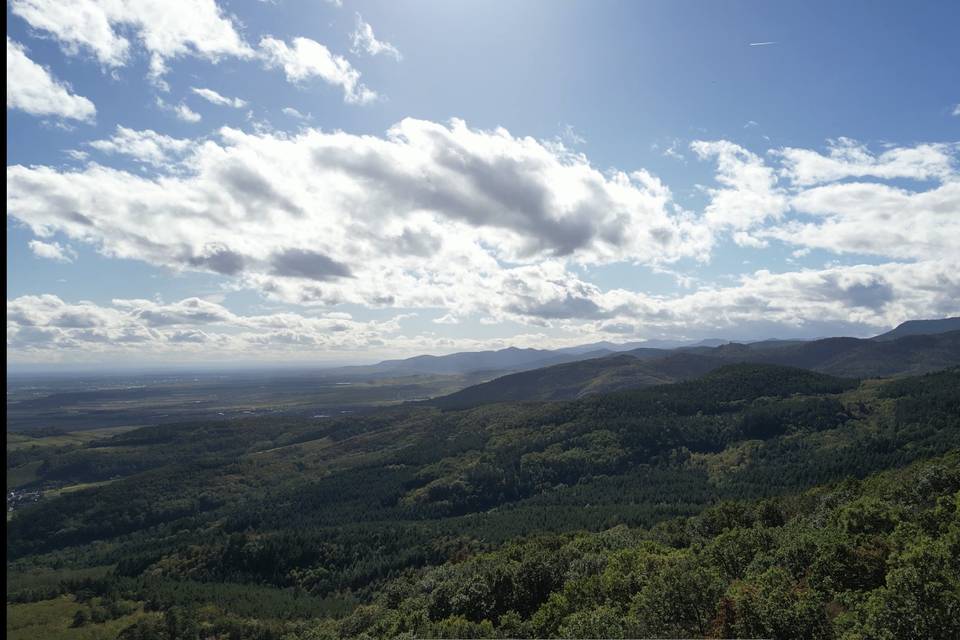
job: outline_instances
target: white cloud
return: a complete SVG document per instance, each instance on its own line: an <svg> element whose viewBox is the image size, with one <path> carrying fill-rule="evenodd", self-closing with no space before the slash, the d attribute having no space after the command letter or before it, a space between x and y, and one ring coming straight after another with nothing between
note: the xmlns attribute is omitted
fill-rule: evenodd
<svg viewBox="0 0 960 640"><path fill-rule="evenodd" d="M202 116L191 109L183 102L173 105L166 102L161 98L157 96L156 101L157 106L162 109L171 112L180 120L191 123L196 123L202 120Z"/></svg>
<svg viewBox="0 0 960 640"><path fill-rule="evenodd" d="M795 220L763 232L767 236L803 246L826 249L839 253L856 253L880 255L900 259L926 259L960 255L960 181L953 180L927 191L915 192L882 184L870 183L829 184L800 192L791 199L791 205L796 211L816 216L815 221Z"/></svg>
<svg viewBox="0 0 960 640"><path fill-rule="evenodd" d="M306 304L330 304L347 300L373 306L444 307L462 315L479 306L513 310L514 315L550 309L550 304L583 297L583 287L568 278L561 266L546 268L543 261L601 263L625 260L652 265L706 254L711 238L687 213L674 210L668 188L646 172L600 172L583 156L500 130L476 131L457 120L448 125L408 119L393 127L385 138L306 130L297 135L248 134L222 128L218 140L195 144L172 173L151 178L92 164L80 170L8 166L8 211L42 235L58 229L77 241L94 244L106 255L134 258L177 269L202 269L237 277L240 283L279 299ZM181 143L152 133L121 132L99 146L156 163L167 162L171 148L182 150ZM524 281L527 276L547 281L532 290ZM503 267L504 263L539 266L535 271ZM501 297L501 288L515 293Z"/></svg>
<svg viewBox="0 0 960 640"><path fill-rule="evenodd" d="M106 4L95 0L79 0L69 3L58 2L54 0L11 0L10 5L12 12L30 24L34 29L51 34L59 41L63 49L70 55L78 55L81 49L89 50L103 65L117 67L125 64L129 55L130 41L115 31L112 24L122 22L116 17L126 12L123 3L116 3L113 11L109 10Z"/></svg>
<svg viewBox="0 0 960 640"><path fill-rule="evenodd" d="M305 315L292 313L240 316L216 303L197 298L189 298L170 304L138 299L115 299L108 306L87 302L70 303L50 294L15 298L7 303L7 346L13 357L52 360L84 354L99 356L135 352L147 358L167 355L202 358L214 356L281 356L286 359L328 357L331 351L362 353L390 338L402 341L409 340L399 335L400 323L406 316L401 314L382 321L358 321L343 313Z"/></svg>
<svg viewBox="0 0 960 640"><path fill-rule="evenodd" d="M312 120L312 114L304 114L294 108L290 107L286 107L281 110L285 115L301 120Z"/></svg>
<svg viewBox="0 0 960 640"><path fill-rule="evenodd" d="M231 287L261 291L270 300L310 307L350 303L365 306L440 310L441 324L473 318L488 323L512 321L588 337L635 326L643 332L678 335L686 327L704 332L769 327L883 327L926 309L931 316L956 311L960 247L960 182L953 173L931 188L913 191L880 183L833 182L809 188L793 183L773 153L769 167L760 157L728 141L693 143L697 155L717 159L717 183L702 216L677 206L668 187L646 171L600 170L558 141L545 142L499 130L474 130L458 119L445 124L407 118L380 137L306 129L296 134L222 129L212 138L186 142L155 133L120 129L99 147L161 167L153 177L93 164L77 169L15 165L7 168L8 212L42 238L57 232L72 242L90 244L107 256L135 259L175 270L200 270L224 275ZM705 285L681 297L653 296L623 289L605 289L589 281L580 267L628 262L666 273L681 260L707 261L712 247L727 237L739 246L762 247L782 242L798 253L817 248L840 254L876 254L897 262L777 274L761 270L732 286Z"/></svg>
<svg viewBox="0 0 960 640"><path fill-rule="evenodd" d="M89 99L71 93L68 86L52 77L48 70L31 60L26 54L24 47L7 37L6 45L7 63L7 109L18 109L37 116L50 116L92 122L97 112L94 105Z"/></svg>
<svg viewBox="0 0 960 640"><path fill-rule="evenodd" d="M364 53L374 56L382 54L392 57L399 62L402 58L400 51L393 45L387 42L378 40L375 36L372 26L364 21L359 13L356 13L356 26L351 35L352 46L351 51L358 55Z"/></svg>
<svg viewBox="0 0 960 640"><path fill-rule="evenodd" d="M749 233L741 231L738 231L733 233L731 237L738 246L757 248L763 248L768 246L768 242L760 238L754 236Z"/></svg>
<svg viewBox="0 0 960 640"><path fill-rule="evenodd" d="M782 158L784 166L782 173L798 186L807 186L840 180L851 177L875 177L885 179L905 178L916 180L941 180L956 172L956 163L951 154L955 152L956 145L942 144L923 144L912 147L894 147L878 155L872 154L866 146L848 137L830 141L828 156L809 149L787 148L774 152Z"/></svg>
<svg viewBox="0 0 960 640"><path fill-rule="evenodd" d="M681 336L751 338L759 335L802 336L811 337L834 334L869 334L915 317L920 309L927 317L944 317L960 313L960 262L954 260L839 266L779 273L763 270L744 276L731 286L706 285L691 294L667 297L617 290L606 292L595 300L605 313L592 322L594 332L609 326L616 327L615 333L624 333L624 326L633 326L638 337ZM589 322L580 324L581 331L591 331Z"/></svg>
<svg viewBox="0 0 960 640"><path fill-rule="evenodd" d="M307 314L288 312L241 316L214 302L194 297L167 304L155 301L119 299L103 306L87 302L68 303L54 295L24 296L7 301L7 354L14 360L51 360L136 352L138 356L207 359L218 357L300 358L314 361L335 352L359 355L383 352L386 344L392 353L405 354L519 346L556 347L605 338L676 336L708 336L751 337L774 330L782 335L813 336L825 333L873 333L914 317L918 308L935 317L960 314L960 265L955 261L846 266L775 274L760 270L727 287L705 287L691 293L666 298L619 290L600 293L590 285L578 284L579 291L533 277L533 266L506 283L528 292L514 303L539 307L542 324L562 328L563 335L525 334L490 340L440 338L428 330L412 335L402 329L403 313L382 321L359 321L344 313ZM555 286L554 298L537 298L534 288ZM437 321L442 324L458 322L450 313ZM575 313L584 306L590 310L587 318Z"/></svg>
<svg viewBox="0 0 960 640"><path fill-rule="evenodd" d="M63 246L56 242L49 243L37 240L31 240L28 245L32 252L38 257L52 260L60 262L72 262L76 257L76 252L68 246Z"/></svg>
<svg viewBox="0 0 960 640"><path fill-rule="evenodd" d="M183 155L193 146L193 141L173 138L148 129L141 131L135 130L118 125L113 136L108 139L92 141L88 145L105 153L126 155L137 161L159 167L170 166L172 162Z"/></svg>
<svg viewBox="0 0 960 640"><path fill-rule="evenodd" d="M328 83L343 88L345 102L363 104L376 99L377 94L360 83L360 74L345 58L331 53L327 47L309 38L297 37L292 40L292 46L281 40L269 36L260 40L261 57L266 65L271 68L282 68L288 80L295 83L302 83L316 76Z"/></svg>
<svg viewBox="0 0 960 640"><path fill-rule="evenodd" d="M120 67L128 63L131 50L131 38L146 51L150 58L150 75L161 84L167 61L187 55L199 57L214 62L226 56L249 58L254 54L237 31L232 19L223 13L213 0L77 0L67 3L56 0L12 0L10 4L13 13L28 22L34 29L51 34L68 54L77 55L82 51L91 53L106 67Z"/></svg>
<svg viewBox="0 0 960 640"><path fill-rule="evenodd" d="M716 157L718 165L717 180L723 187L706 189L711 199L705 210L704 223L714 228L732 230L731 238L738 246L763 247L772 239L803 247L820 248L839 253L870 254L891 258L923 260L960 252L960 185L956 155L960 145L946 143L922 144L911 147L890 147L878 155L847 137L831 142L827 156L810 149L787 148L771 151L770 157L781 162L779 169L764 162L762 158L729 141L694 142L690 146L700 158ZM873 177L885 180L902 179L939 182L931 188L915 191L876 182L839 182L847 178Z"/></svg>
<svg viewBox="0 0 960 640"><path fill-rule="evenodd" d="M345 58L331 53L324 45L307 38L294 38L291 47L281 40L269 37L261 39L259 52L250 47L240 33L233 17L223 11L214 0L78 0L68 3L57 0L11 0L11 10L36 30L54 37L68 55L92 54L104 67L117 68L128 64L134 52L143 50L149 58L149 77L162 90L170 89L163 78L167 71L168 62L184 56L193 56L215 63L224 58L250 59L259 57L269 67L281 67L289 80L301 83L315 76L343 88L347 103L367 103L378 96L360 82L360 74ZM366 39L362 34L362 45L390 54L397 51L386 43ZM234 98L230 106L242 107ZM216 100L212 94L201 94L206 98Z"/></svg>
<svg viewBox="0 0 960 640"><path fill-rule="evenodd" d="M689 146L702 159L715 157L719 168L716 179L724 188L707 188L712 200L705 210L705 219L709 225L722 228L747 229L770 219L779 219L787 209L787 199L782 189L777 186L777 179L774 170L767 166L759 156L730 141L695 141Z"/></svg>
<svg viewBox="0 0 960 640"><path fill-rule="evenodd" d="M200 88L192 87L191 91L211 103L222 106L226 106L234 108L243 108L247 106L247 102L239 98L228 98L211 89L205 88Z"/></svg>
<svg viewBox="0 0 960 640"><path fill-rule="evenodd" d="M960 116L960 104L957 104L954 108L952 112L953 117L954 116Z"/></svg>
<svg viewBox="0 0 960 640"><path fill-rule="evenodd" d="M181 103L174 108L174 112L178 118L184 121L192 123L198 122L202 119L201 115L195 112L186 105Z"/></svg>

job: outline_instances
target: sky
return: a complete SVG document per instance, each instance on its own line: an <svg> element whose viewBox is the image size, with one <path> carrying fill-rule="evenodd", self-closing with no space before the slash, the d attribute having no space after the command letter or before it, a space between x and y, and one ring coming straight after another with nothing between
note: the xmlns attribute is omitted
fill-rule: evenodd
<svg viewBox="0 0 960 640"><path fill-rule="evenodd" d="M7 362L50 366L252 362L341 363L512 346L550 348L600 341L798 338L877 334L907 320L960 314L960 2L893 2L497 1L93 0L8 0L7 13Z"/></svg>

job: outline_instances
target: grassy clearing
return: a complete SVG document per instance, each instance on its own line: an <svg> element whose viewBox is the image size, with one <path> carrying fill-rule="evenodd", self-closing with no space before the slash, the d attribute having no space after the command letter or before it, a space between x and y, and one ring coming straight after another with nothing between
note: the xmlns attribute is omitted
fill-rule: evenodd
<svg viewBox="0 0 960 640"><path fill-rule="evenodd" d="M731 476L747 468L756 452L763 447L763 440L746 440L730 446L717 453L692 453L686 464L687 468L705 470L711 483L716 486L720 486Z"/></svg>
<svg viewBox="0 0 960 640"><path fill-rule="evenodd" d="M114 479L95 482L81 483L65 486L55 489L44 491L44 497L52 497L67 494L85 489L100 487L111 483L115 481Z"/></svg>
<svg viewBox="0 0 960 640"><path fill-rule="evenodd" d="M120 631L142 618L156 615L137 610L133 614L98 624L92 622L76 628L71 626L75 614L82 609L87 609L86 605L74 602L71 596L62 596L57 598L33 603L7 605L6 639L11 640L114 640Z"/></svg>
<svg viewBox="0 0 960 640"><path fill-rule="evenodd" d="M114 427L70 432L54 435L35 437L21 433L6 432L6 440L8 451L14 451L24 449L68 446L72 445L79 446L95 440L106 438L136 428L131 426Z"/></svg>

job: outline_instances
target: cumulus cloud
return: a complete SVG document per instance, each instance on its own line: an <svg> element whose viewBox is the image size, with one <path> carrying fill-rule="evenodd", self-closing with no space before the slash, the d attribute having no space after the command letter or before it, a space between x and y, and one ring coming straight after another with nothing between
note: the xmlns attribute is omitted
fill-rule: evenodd
<svg viewBox="0 0 960 640"><path fill-rule="evenodd" d="M114 68L126 65L130 59L132 40L146 51L150 59L150 76L161 83L169 60L189 55L215 62L227 56L249 58L253 52L238 32L232 18L224 14L213 0L83 0L67 3L56 0L11 0L11 10L36 30L49 34L57 40L67 54L76 55L82 51L93 55L105 66Z"/></svg>
<svg viewBox="0 0 960 640"><path fill-rule="evenodd" d="M912 147L895 147L875 155L863 144L848 138L831 139L827 155L809 149L787 148L775 152L783 159L783 174L798 186L806 186L836 181L852 177L860 178L868 176L885 179L905 178L916 180L942 180L956 172L955 145L943 144L923 144Z"/></svg>
<svg viewBox="0 0 960 640"><path fill-rule="evenodd" d="M63 246L56 242L45 242L38 240L31 240L28 245L32 252L38 257L66 263L72 262L76 257L76 252L69 246Z"/></svg>
<svg viewBox="0 0 960 640"><path fill-rule="evenodd" d="M920 308L929 318L956 315L960 310L960 278L956 270L960 262L953 260L850 265L776 273L763 269L741 277L731 286L707 285L687 294L667 297L620 290L607 291L593 298L602 311L592 322L567 324L584 332L628 334L638 337L705 337L718 335L746 338L772 334L813 337L828 334L870 334L915 317Z"/></svg>
<svg viewBox="0 0 960 640"><path fill-rule="evenodd" d="M399 62L402 58L400 51L393 45L388 42L378 40L375 36L372 26L364 21L360 14L356 12L356 26L350 37L352 42L351 52L358 55L364 53L373 56L383 54L393 58Z"/></svg>
<svg viewBox="0 0 960 640"><path fill-rule="evenodd" d="M194 123L198 122L202 119L201 115L195 112L183 103L181 103L173 107L173 111L178 118L179 119L187 122Z"/></svg>
<svg viewBox="0 0 960 640"><path fill-rule="evenodd" d="M53 295L24 296L7 301L7 348L13 359L56 359L80 354L97 355L135 352L142 356L161 355L208 357L249 355L313 358L334 352L369 353L380 351L388 343L393 353L415 353L504 347L508 345L563 346L592 339L674 336L744 335L776 328L782 335L816 335L822 331L870 333L914 317L918 308L935 317L960 313L960 263L927 262L860 265L774 274L764 269L743 277L735 285L704 287L686 295L660 297L622 290L603 292L588 283L577 283L573 289L535 277L530 266L506 283L519 293L514 304L537 306L535 313L565 330L565 338L526 333L502 340L446 339L425 331L411 336L400 329L404 314L380 321L359 321L344 313L305 314L288 312L254 315L239 315L216 303L194 297L171 303L120 298L105 306L82 301L71 304ZM537 287L553 288L546 298L537 294ZM451 314L438 322L456 322ZM548 265L546 276L558 275Z"/></svg>
<svg viewBox="0 0 960 640"><path fill-rule="evenodd" d="M781 162L779 168L766 164L762 158L730 142L693 142L692 149L702 158L715 157L718 163L717 180L724 188L707 188L711 199L705 210L704 222L711 227L732 229L731 239L740 246L765 247L771 239L808 248L821 248L840 254L869 254L896 259L922 260L957 254L960 247L960 181L956 143L922 144L910 147L889 147L881 153L872 153L867 146L846 138L830 141L826 155L810 149L787 148L770 151L770 157ZM924 189L913 189L872 181L849 181L866 177L887 180L901 179L936 183Z"/></svg>
<svg viewBox="0 0 960 640"><path fill-rule="evenodd" d="M791 198L791 205L796 211L814 216L814 221L794 220L763 232L766 236L809 247L827 249L838 253L864 253L903 259L924 259L954 256L960 252L960 182L952 180L926 191L913 191L878 183L854 183L830 184L801 191Z"/></svg>
<svg viewBox="0 0 960 640"><path fill-rule="evenodd" d="M283 70L288 80L295 83L302 83L314 78L319 78L330 84L341 87L344 92L344 100L349 103L366 103L376 99L377 94L360 83L360 73L344 57L333 54L326 46L309 38L297 37L292 40L292 45L272 37L263 37L260 42L260 55L265 65L270 68L279 68Z"/></svg>
<svg viewBox="0 0 960 640"><path fill-rule="evenodd" d="M140 131L118 125L114 134L111 138L89 142L89 146L107 154L116 154L128 156L136 161L158 167L168 167L190 149L194 144L191 140L173 138L148 129Z"/></svg>
<svg viewBox="0 0 960 640"><path fill-rule="evenodd" d="M342 56L332 54L324 45L308 38L294 38L291 45L271 37L262 38L257 51L245 41L234 18L223 11L214 0L79 0L68 3L57 0L10 0L11 11L38 32L52 36L68 55L92 54L105 68L115 69L128 65L136 52L142 51L149 57L149 78L160 90L170 89L164 79L169 61L188 56L216 63L225 58L258 59L269 68L281 68L291 82L302 83L315 77L342 88L347 102L363 104L376 99L377 94L360 83L360 73ZM372 30L359 30L355 42L367 52L400 56L395 48L374 38ZM243 100L225 97L209 89L194 89L197 94L214 103L241 109L246 104ZM193 122L200 119L183 104L174 108L186 120Z"/></svg>
<svg viewBox="0 0 960 640"><path fill-rule="evenodd" d="M707 288L678 300L671 310L673 314L693 318L699 313L722 327L708 307L717 306L730 326L739 323L774 322L788 327L824 321L880 327L889 326L914 317L918 309L923 309L933 316L953 314L959 310L960 277L954 271L958 265L955 260L884 264L840 266L817 270L778 273L762 270L744 277L737 286L725 288Z"/></svg>
<svg viewBox="0 0 960 640"><path fill-rule="evenodd" d="M730 141L695 141L689 146L700 159L714 158L718 167L716 178L723 188L707 188L711 201L705 209L706 224L721 228L746 229L771 219L779 219L787 209L787 198L782 188L778 187L775 171L766 165L761 157Z"/></svg>
<svg viewBox="0 0 960 640"><path fill-rule="evenodd" d="M245 263L244 256L231 250L220 242L210 242L205 244L201 250L195 254L190 255L187 259L187 263L192 267L203 268L224 275L236 275L244 269Z"/></svg>
<svg viewBox="0 0 960 640"><path fill-rule="evenodd" d="M96 112L95 106L89 99L71 93L69 86L55 79L48 70L29 58L23 46L7 37L6 43L7 65L7 108L21 110L32 115L57 117L90 122L94 119Z"/></svg>
<svg viewBox="0 0 960 640"><path fill-rule="evenodd" d="M308 130L297 135L249 134L223 128L216 138L184 148L181 141L151 133L122 131L97 147L161 164L182 153L175 170L148 177L95 164L76 170L15 166L8 167L8 211L41 235L61 231L77 241L96 245L106 255L134 258L175 269L202 269L238 277L244 286L252 286L275 298L305 304L332 304L349 301L374 306L446 307L461 315L482 305L559 317L556 304L571 305L581 296L562 269L548 276L542 262L567 260L596 264L630 260L641 264L667 263L683 257L700 257L709 249L710 239L691 215L674 207L669 190L648 172L600 172L584 157L501 129L489 132L470 129L460 120L447 125L408 119L391 128L385 138ZM529 275L514 271L524 265L540 265L542 276L556 282L538 291L539 301L517 291L518 300L502 300L498 294Z"/></svg>
<svg viewBox="0 0 960 640"><path fill-rule="evenodd" d="M322 281L331 280L352 275L349 267L334 260L325 254L303 249L286 249L271 257L272 273L276 275Z"/></svg>
<svg viewBox="0 0 960 640"><path fill-rule="evenodd" d="M215 323L232 324L239 324L239 318L221 305L198 298L188 298L175 303L165 304L154 301L138 299L129 300L117 299L112 301L113 307L124 313L127 317L135 319L148 327L156 327L190 325L203 325Z"/></svg>
<svg viewBox="0 0 960 640"><path fill-rule="evenodd" d="M763 326L810 327L817 321L845 327L886 327L923 310L930 315L957 313L960 185L955 173L929 172L936 184L913 190L877 182L828 181L811 186L792 181L792 165L776 152L764 158L728 141L694 142L693 153L716 162L716 187L708 188L709 202L701 214L678 207L669 188L647 171L597 170L586 156L558 143L517 136L505 130L474 130L458 119L444 124L407 118L381 136L304 129L295 135L221 128L213 137L186 142L147 131L122 130L93 148L126 155L158 168L150 177L89 162L82 168L8 166L8 212L43 239L57 233L75 243L88 243L107 256L136 259L175 270L205 270L228 277L231 287L257 290L271 300L309 307L331 307L339 304L441 310L440 324L473 318L487 323L512 322L576 333L582 339L637 329L639 336L678 334L686 327L707 333ZM724 240L759 249L783 242L797 253L816 248L839 254L874 254L892 262L780 273L758 271L727 287L692 279L672 268L709 259L712 248ZM579 267L628 263L675 275L689 291L670 298L597 286ZM192 345L210 331L193 327L179 338ZM304 341L302 335L285 333L283 340ZM146 329L159 330L160 325L144 320ZM937 165L953 171L953 161Z"/></svg>
<svg viewBox="0 0 960 640"><path fill-rule="evenodd" d="M226 106L234 108L243 108L247 106L247 101L237 98L228 98L211 89L192 87L191 91L211 103L221 106Z"/></svg>
<svg viewBox="0 0 960 640"><path fill-rule="evenodd" d="M731 236L733 240L738 246L756 248L762 248L767 247L769 243L763 239L744 231L736 231Z"/></svg>

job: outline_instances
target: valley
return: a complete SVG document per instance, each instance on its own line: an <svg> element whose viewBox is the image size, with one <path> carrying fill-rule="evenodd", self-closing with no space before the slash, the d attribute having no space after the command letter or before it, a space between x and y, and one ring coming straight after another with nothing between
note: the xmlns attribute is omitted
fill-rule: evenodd
<svg viewBox="0 0 960 640"><path fill-rule="evenodd" d="M627 349L600 355L591 347L540 368L544 355L512 351L411 359L348 374L344 370L125 378L18 379L8 389L7 475L8 637L167 639L186 637L271 638L433 637L760 636L833 638L908 623L888 617L903 604L898 567L921 554L950 564L960 502L960 331L919 334L912 330L880 340L834 339ZM954 623L934 612L904 632L949 638ZM938 593L948 611L957 591ZM774 600L756 602L758 588Z"/></svg>
<svg viewBox="0 0 960 640"><path fill-rule="evenodd" d="M13 608L85 590L90 613L118 600L154 613L128 625L156 638L171 617L207 630L238 628L239 637L281 637L315 627L337 636L352 637L358 625L372 635L432 634L455 628L473 634L517 624L528 633L567 633L582 623L583 605L569 601L549 625L544 617L564 591L567 579L553 578L520 603L470 609L429 604L442 593L446 572L480 571L469 580L487 580L484 565L504 553L526 553L628 535L613 547L600 543L596 572L610 571L622 550L651 548L642 540L669 540L718 509L785 509L809 489L938 459L956 470L951 456L960 446L960 369L891 381L847 379L773 364L726 365L694 380L567 401L493 404L455 412L417 403L327 419L252 416L234 420L200 421L98 433L96 437L50 436L8 452L8 470L39 462L25 487L47 487L39 501L17 508L8 524L8 588ZM665 628L702 633L688 618L664 616ZM266 603L254 614L242 604L255 597ZM411 589L427 589L428 599L401 595ZM735 624L710 617L698 625ZM718 590L735 584L719 575ZM721 536L724 526L699 535ZM70 575L96 575L76 582Z"/></svg>

